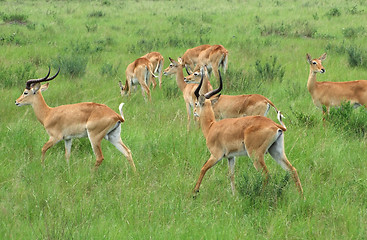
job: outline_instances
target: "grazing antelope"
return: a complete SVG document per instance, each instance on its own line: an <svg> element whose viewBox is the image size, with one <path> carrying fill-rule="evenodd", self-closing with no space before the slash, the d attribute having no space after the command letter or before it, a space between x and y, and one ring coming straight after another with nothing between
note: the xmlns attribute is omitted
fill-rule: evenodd
<svg viewBox="0 0 367 240"><path fill-rule="evenodd" d="M219 161L223 158L227 158L229 167L232 193L235 194L234 174L235 156L249 156L253 161L254 166L258 171L262 171L265 175L265 179L264 186L268 178L268 170L265 164L264 155L268 152L277 163L284 169L290 172L301 195L303 195L303 190L296 170L287 159L284 149L284 132L287 130L282 126L274 122L270 119L262 116L249 116L238 118L234 118L224 119L220 121L216 121L215 119L210 97L221 92L222 86L222 82L221 80L219 88L205 94L206 95L199 94L200 84L195 91L197 102L195 108L195 114L199 119L204 137L206 138L206 143L211 155L201 169L199 177L193 192L197 193L205 173Z"/></svg>
<svg viewBox="0 0 367 240"><path fill-rule="evenodd" d="M151 96L149 86L151 80L153 83L153 87L155 87L156 83L154 79L156 77L153 73L153 65L146 57L142 57L137 59L133 62L129 64L126 70L126 82L124 86L120 81L119 83L121 91L121 95L123 96L127 94L131 97L131 90L132 86L140 85L142 89L142 93L145 100L145 93L147 94L150 101L151 101Z"/></svg>
<svg viewBox="0 0 367 240"><path fill-rule="evenodd" d="M41 85L41 82L50 81L56 77L60 70L53 76L49 78L50 68L48 73L44 78L27 80L26 87L23 93L15 102L16 106L31 105L33 108L36 116L47 132L49 136L49 140L44 145L42 149L42 163L44 162L45 154L47 150L63 139L65 143L65 155L68 165L72 143L72 138L88 137L96 157L95 167L97 168L102 162L104 158L101 149L101 142L103 138L107 139L111 143L126 157L134 171L136 171L135 165L131 153L130 149L125 146L120 137L121 128L121 124L124 120L122 109L123 103L119 105L120 115L105 105L89 102L58 106L53 108L47 105L41 93L48 89L49 83Z"/></svg>
<svg viewBox="0 0 367 240"><path fill-rule="evenodd" d="M169 66L164 70L164 75L167 75L166 76L175 74L176 76L176 81L179 88L182 91L184 100L185 100L186 106L188 123L187 124L187 130L191 129L190 128L191 118L191 112L194 106L194 99L196 98L194 92L198 85L199 84L188 84L184 82L183 68L182 59L178 57L178 61L176 61L171 58L169 58L170 62L171 62ZM202 90L200 91L204 93L208 92L211 86L210 83L203 86Z"/></svg>
<svg viewBox="0 0 367 240"><path fill-rule="evenodd" d="M219 120L227 118L236 118L246 116L253 116L258 115L263 116L267 116L269 111L270 107L273 107L277 114L279 122L285 127L281 119L283 116L274 104L267 98L263 96L258 94L242 95L223 95L219 94L212 97L211 98L212 105L216 120ZM184 79L188 83L195 83L200 82L201 76L200 72L195 72ZM203 85L208 79L207 71L204 71L203 80ZM219 75L220 82L222 80L221 73Z"/></svg>
<svg viewBox="0 0 367 240"><path fill-rule="evenodd" d="M205 44L206 45L202 45L189 49L188 48L181 58L182 60L183 67L185 67L187 74L190 75L195 67L196 67L200 53L212 46L211 45Z"/></svg>
<svg viewBox="0 0 367 240"><path fill-rule="evenodd" d="M144 57L146 57L153 65L153 69L154 69L153 73L157 75L159 80L159 86L161 89L162 85L162 73L164 63L164 59L162 55L158 52L150 52L143 56Z"/></svg>
<svg viewBox="0 0 367 240"><path fill-rule="evenodd" d="M219 82L219 77L218 70L220 66L223 68L224 73L225 73L228 67L228 51L221 45L212 45L212 46L206 49L199 54L198 58L198 62L195 68L194 67L194 72L199 70L201 66L207 66L209 74L213 72L215 76L218 80Z"/></svg>
<svg viewBox="0 0 367 240"><path fill-rule="evenodd" d="M367 107L367 80L360 80L344 82L326 82L328 81L320 82L316 82L316 73L325 73L325 69L322 65L322 61L326 59L326 53L322 54L319 58L313 59L307 52L307 60L310 65L310 71L307 84L308 91L310 92L312 98L315 105L320 108L324 105L329 113L330 107L336 106L340 106L343 101L348 101L356 107L363 105L363 106ZM325 112L323 109L323 115Z"/></svg>

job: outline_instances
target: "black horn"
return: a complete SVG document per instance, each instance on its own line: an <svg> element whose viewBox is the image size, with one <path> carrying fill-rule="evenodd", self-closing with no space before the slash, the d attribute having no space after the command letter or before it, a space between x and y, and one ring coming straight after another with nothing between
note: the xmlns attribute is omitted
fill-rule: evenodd
<svg viewBox="0 0 367 240"><path fill-rule="evenodd" d="M197 98L198 99L200 95L199 92L203 82L203 78L204 74L201 74L201 79L199 84L194 93L195 93L195 95Z"/></svg>
<svg viewBox="0 0 367 240"><path fill-rule="evenodd" d="M54 76L51 77L46 79L46 81L48 81L52 80L58 75L60 71L60 66L57 72Z"/></svg>
<svg viewBox="0 0 367 240"><path fill-rule="evenodd" d="M59 69L57 73L53 76L50 78L48 78L50 74L50 66L49 69L48 73L45 77L37 79L32 79L27 81L26 84L26 89L30 90L30 89L33 84L42 82L49 81L53 79L59 74L60 68Z"/></svg>
<svg viewBox="0 0 367 240"><path fill-rule="evenodd" d="M192 75L191 74L189 71L187 66L185 64L185 68L188 75Z"/></svg>
<svg viewBox="0 0 367 240"><path fill-rule="evenodd" d="M206 96L204 97L208 99L214 95L219 93L222 89L222 79L221 75L220 70L218 70L219 76L220 84L219 88L207 93L203 96Z"/></svg>

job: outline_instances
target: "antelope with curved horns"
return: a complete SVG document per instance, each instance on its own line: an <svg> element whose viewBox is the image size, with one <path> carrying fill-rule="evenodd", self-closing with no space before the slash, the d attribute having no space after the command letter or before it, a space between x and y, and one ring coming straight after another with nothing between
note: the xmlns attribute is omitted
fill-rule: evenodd
<svg viewBox="0 0 367 240"><path fill-rule="evenodd" d="M310 65L310 71L307 84L308 91L310 92L312 98L315 105L320 108L324 105L329 113L330 107L336 106L340 106L343 101L348 101L356 107L362 105L367 107L367 80L359 80L344 82L330 82L326 81L322 82L316 82L316 73L325 73L325 69L322 65L322 61L326 59L326 53L322 54L319 58L313 59L307 52L306 56L307 60ZM323 115L325 112L323 109Z"/></svg>
<svg viewBox="0 0 367 240"><path fill-rule="evenodd" d="M211 47L211 45L205 44L206 45L202 45L189 49L188 48L181 58L183 67L185 67L187 74L190 75L198 63L198 60L200 53L207 49Z"/></svg>
<svg viewBox="0 0 367 240"><path fill-rule="evenodd" d="M148 96L149 101L151 101L151 95L149 87L152 80L154 89L156 85L154 78L156 77L153 72L153 64L145 57L140 57L133 62L128 65L125 73L126 75L126 81L124 85L119 81L121 95L123 96L127 94L131 97L131 90L132 86L140 85L142 89L142 94L145 100L145 92Z"/></svg>
<svg viewBox="0 0 367 240"><path fill-rule="evenodd" d="M230 118L216 121L210 99L213 95L220 93L223 85L221 79L219 88L203 95L198 93L201 86L202 80L195 92L197 98L197 102L195 108L195 114L199 119L204 137L206 138L206 143L211 155L201 169L200 174L194 189L195 194L198 192L203 178L208 169L212 167L223 158L227 158L229 168L232 192L234 195L235 191L234 174L235 156L250 156L256 169L263 172L265 176L264 186L266 185L268 177L268 170L265 164L264 155L268 152L277 163L284 169L290 172L292 175L299 193L303 196L303 190L298 175L297 171L288 160L285 154L284 147L284 132L287 130L282 126L274 122L270 119L262 116L249 116L238 118Z"/></svg>
<svg viewBox="0 0 367 240"><path fill-rule="evenodd" d="M130 149L125 146L121 139L120 133L121 131L121 124L124 120L122 109L123 103L119 105L120 115L115 112L110 108L105 105L89 102L58 106L53 108L47 105L41 93L48 89L49 83L41 85L41 82L50 81L56 77L60 70L53 76L49 78L50 68L48 73L45 78L27 80L26 87L22 94L15 102L16 106L31 105L33 108L36 116L47 132L49 136L49 140L44 145L42 149L42 163L44 162L45 154L47 150L63 139L65 143L65 155L68 165L73 138L88 137L96 157L95 167L97 168L104 159L101 148L101 142L103 138L107 139L111 143L126 157L134 171L136 171L135 165L131 153Z"/></svg>
<svg viewBox="0 0 367 240"><path fill-rule="evenodd" d="M253 116L258 115L263 116L267 116L269 111L270 107L273 107L277 114L278 121L280 122L283 127L286 127L282 121L283 116L274 104L267 98L263 96L258 94L242 95L224 95L220 94L212 97L211 98L212 105L216 120L219 120L227 118L236 118L246 116ZM188 83L197 83L201 78L201 74L196 71L191 75L186 77L185 80ZM206 71L204 71L203 82L205 84L209 77L207 76ZM219 75L220 81L222 81L221 73Z"/></svg>
<svg viewBox="0 0 367 240"><path fill-rule="evenodd" d="M185 100L186 106L188 123L187 124L187 130L191 129L190 128L191 118L191 112L194 106L195 101L194 101L196 98L194 92L198 85L199 84L188 84L184 81L183 68L182 59L178 57L178 61L176 61L171 58L169 58L170 62L171 62L169 66L164 70L164 75L167 75L166 76L175 74L176 76L176 81L179 88L182 91L184 100ZM207 84L206 83L200 91L204 93L208 92L211 86L211 85Z"/></svg>
<svg viewBox="0 0 367 240"><path fill-rule="evenodd" d="M152 52L148 53L141 57L145 57L146 58L152 63L154 71L152 72L155 74L157 74L159 81L159 86L161 89L162 85L162 75L163 71L164 59L162 55L158 52Z"/></svg>

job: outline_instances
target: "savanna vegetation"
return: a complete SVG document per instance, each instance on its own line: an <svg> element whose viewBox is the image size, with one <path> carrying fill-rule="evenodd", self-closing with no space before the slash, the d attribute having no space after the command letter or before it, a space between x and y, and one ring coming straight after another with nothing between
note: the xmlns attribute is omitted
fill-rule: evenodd
<svg viewBox="0 0 367 240"><path fill-rule="evenodd" d="M364 108L353 109L347 104L335 110L322 122L322 111L314 106L306 86L309 70L305 53L318 57L326 51L329 56L323 64L327 73L318 76L319 81L347 81L367 78L367 49L366 44L367 0L307 1L302 0L194 1L32 0L0 0L0 97L3 104L0 111L0 239L317 239L365 239L367 235L367 114ZM224 77L223 94L261 94L271 99L286 117L285 150L290 161L297 169L304 190L305 200L300 197L290 176L267 155L266 159L271 178L266 188L262 189L262 177L247 157L238 158L236 165L237 194L232 196L226 160L219 163L206 174L199 195L193 200L192 192L201 167L209 156L201 130L193 125L191 131L186 132L186 114L185 105L174 78L163 77L163 87L152 90L152 103L145 102L139 89L131 98L121 98L117 81L124 81L126 65L150 51L159 51L165 58L165 68L168 64L168 57L177 58L188 49L202 44L222 44L229 52L229 68ZM44 165L41 164L41 148L48 138L46 131L37 120L30 106L16 107L14 103L24 89L26 80L45 76L50 65L53 73L60 67L61 71L43 95L49 106L91 101L106 104L117 112L120 103L125 101L124 112L126 120L122 126L122 140L131 149L137 170L135 174L122 154L104 140L102 146L105 160L96 172L93 168L95 157L87 139L74 140L69 168L64 159L64 143L59 143L48 151ZM272 111L269 117L276 121L276 115Z"/></svg>

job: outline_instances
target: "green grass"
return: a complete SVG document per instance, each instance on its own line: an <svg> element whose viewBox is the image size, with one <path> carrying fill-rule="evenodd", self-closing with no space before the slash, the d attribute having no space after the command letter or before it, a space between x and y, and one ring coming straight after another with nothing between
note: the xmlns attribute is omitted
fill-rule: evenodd
<svg viewBox="0 0 367 240"><path fill-rule="evenodd" d="M199 1L13 1L7 0L0 3L0 99L3 105L0 111L0 239L298 239L364 239L367 234L367 166L366 157L367 137L357 128L365 128L366 113L362 109L348 110L349 118L338 109L323 123L321 111L314 106L306 87L309 68L306 59L306 52L316 57L327 51L328 59L323 63L327 73L317 78L323 81L346 81L366 78L365 57L365 29L367 1L339 1L334 2L286 1ZM177 58L189 48L205 43L225 45L229 52L229 70L224 76L224 94L262 94L271 99L286 117L285 150L290 161L297 168L304 190L306 200L300 198L292 180L270 157L266 157L268 168L272 176L266 189L261 192L262 179L248 158L240 157L236 165L236 178L237 194L232 197L225 159L207 172L198 197L194 200L191 194L201 167L209 156L201 131L192 124L192 131L187 132L185 104L173 78L163 77L163 88L152 90L152 103L145 103L139 89L130 99L120 97L118 80L124 81L125 69L130 62L150 51L159 51L166 59L164 68L168 66L168 57ZM16 108L14 102L24 88L27 79L42 77L47 73L48 66L52 67L52 74L60 66L62 71L43 95L50 106L89 101L106 104L116 111L120 102L125 102L124 111L126 121L122 126L122 139L132 152L138 173L134 174L126 160L107 140L102 145L105 159L97 172L92 171L95 160L88 139L74 140L69 169L64 158L64 144L59 143L48 151L44 167L40 163L42 147L49 137L36 118L31 107ZM273 111L269 117L276 119Z"/></svg>

